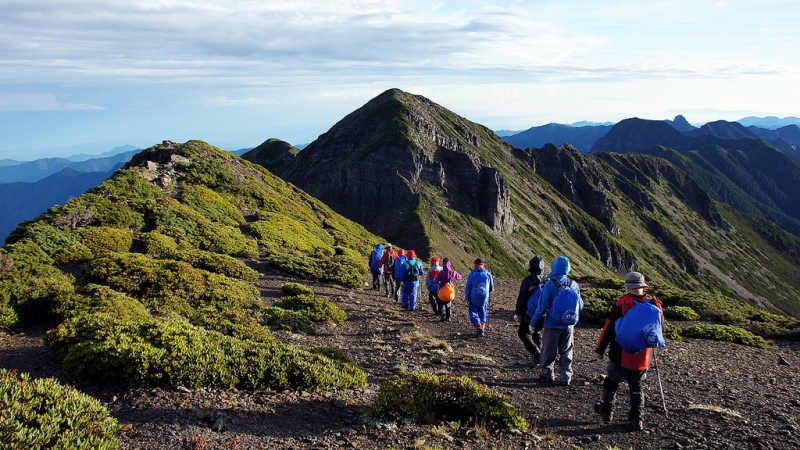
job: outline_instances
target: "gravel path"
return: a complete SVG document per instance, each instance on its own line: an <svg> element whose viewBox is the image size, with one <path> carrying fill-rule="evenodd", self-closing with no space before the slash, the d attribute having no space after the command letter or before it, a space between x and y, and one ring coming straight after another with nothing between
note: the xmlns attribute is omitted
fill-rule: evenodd
<svg viewBox="0 0 800 450"><path fill-rule="evenodd" d="M474 338L463 301L455 300L455 321L441 324L424 301L424 311L402 311L399 304L371 290L353 291L329 285L309 284L317 293L334 301L348 313L350 319L342 326L320 325L315 337L276 332L279 340L301 346L339 346L368 372L368 386L357 391L324 393L185 389L181 387L146 388L121 385L97 385L69 379L52 353L40 344L47 326L32 327L12 335L0 334L0 366L30 373L34 377L54 377L100 399L126 427L119 440L121 449L214 449L243 448L319 449L448 448L481 449L564 448L604 449L615 446L623 449L661 448L800 449L800 350L797 343L779 342L763 350L722 342L690 339L680 342L671 341L656 355L668 413L663 410L656 372L652 367L644 384L647 400L644 432L629 432L625 422L602 425L591 409L601 390L600 378L605 366L594 360L594 346L599 328L577 326L573 385L568 387L538 383L528 357L516 335L516 324L511 320L519 280L496 280L489 329L484 338ZM534 425L531 433L498 432L486 436L480 428L443 424L432 426L374 424L367 420L363 412L378 392L380 383L403 367L412 370L430 370L467 375L506 395ZM281 286L292 279L276 275L264 278L257 283L268 303L277 299ZM617 417L627 417L627 391L624 384L618 395Z"/></svg>

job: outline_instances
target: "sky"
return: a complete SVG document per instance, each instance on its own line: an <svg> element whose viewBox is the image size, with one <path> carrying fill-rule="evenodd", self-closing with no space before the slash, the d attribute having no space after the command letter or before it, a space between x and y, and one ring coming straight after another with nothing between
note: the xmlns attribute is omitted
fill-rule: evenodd
<svg viewBox="0 0 800 450"><path fill-rule="evenodd" d="M388 88L397 88L426 97L468 119L493 129L520 130L549 123L614 122L627 118L670 119L681 113L693 124L755 116L800 117L800 1L681 1L563 0L557 1L263 0L0 0L0 158L25 160L82 153L97 154L125 144L145 148L165 140L181 142L196 138L228 150L253 147L272 137L298 145L311 142L345 116Z"/></svg>

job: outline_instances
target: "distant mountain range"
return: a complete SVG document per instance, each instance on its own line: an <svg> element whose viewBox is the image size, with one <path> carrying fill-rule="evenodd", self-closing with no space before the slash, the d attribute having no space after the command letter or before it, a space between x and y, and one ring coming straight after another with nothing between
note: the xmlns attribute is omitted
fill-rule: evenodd
<svg viewBox="0 0 800 450"><path fill-rule="evenodd" d="M35 182L68 168L83 172L106 172L117 166L126 162L139 151L134 149L111 155L88 159L80 159L84 156L76 156L81 161L75 161L68 158L47 158L26 162L21 162L11 165L0 166L0 182L8 183L17 182Z"/></svg>
<svg viewBox="0 0 800 450"><path fill-rule="evenodd" d="M15 229L20 222L33 219L55 205L62 204L71 198L79 196L89 189L98 185L112 175L123 163L119 163L108 171L86 172L81 172L71 168L64 169L59 172L32 183L22 182L4 183L0 184L0 211L4 211L0 216L0 242L4 242L9 233Z"/></svg>
<svg viewBox="0 0 800 450"><path fill-rule="evenodd" d="M682 116L678 115L673 120L653 121L647 122L662 122L667 124L673 129L691 136L713 135L725 139L763 139L790 155L800 157L799 145L800 147L800 118L794 123L796 118L788 117L784 119L766 118L759 120L755 118L745 118L738 122L717 121L708 123L698 128L692 125ZM589 122L583 122L570 125L557 124L555 123L531 128L525 131L503 135L498 134L505 141L519 148L540 148L548 143L558 145L570 144L583 153L591 152L596 140L602 137L612 129L612 125L600 125ZM760 122L761 126L751 124ZM661 132L669 133L669 130Z"/></svg>

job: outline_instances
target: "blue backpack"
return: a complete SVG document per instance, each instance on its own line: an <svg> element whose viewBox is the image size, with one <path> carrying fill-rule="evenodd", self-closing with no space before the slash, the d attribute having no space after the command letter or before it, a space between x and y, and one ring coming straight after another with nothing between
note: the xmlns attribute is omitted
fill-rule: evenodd
<svg viewBox="0 0 800 450"><path fill-rule="evenodd" d="M634 299L634 306L624 315L615 322L616 341L628 354L636 354L647 348L661 348L666 346L662 331L662 316L659 308L649 301L652 299L648 297L642 302Z"/></svg>
<svg viewBox="0 0 800 450"><path fill-rule="evenodd" d="M544 283L537 283L534 288L533 292L529 297L527 304L527 310L526 314L530 317L534 315L538 306L539 300L541 296L541 289L544 285Z"/></svg>
<svg viewBox="0 0 800 450"><path fill-rule="evenodd" d="M580 294L570 288L573 281L568 278L562 286L556 279L551 279L559 288L558 292L548 313L553 323L557 325L568 326L576 325L579 321L580 303Z"/></svg>

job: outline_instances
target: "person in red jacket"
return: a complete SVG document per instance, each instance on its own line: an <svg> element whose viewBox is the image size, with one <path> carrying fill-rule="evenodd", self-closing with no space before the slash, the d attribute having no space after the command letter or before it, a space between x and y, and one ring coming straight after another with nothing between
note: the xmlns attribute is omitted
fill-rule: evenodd
<svg viewBox="0 0 800 450"><path fill-rule="evenodd" d="M605 351L609 347L609 362L607 366L607 376L603 383L602 398L594 406L595 412L599 414L603 423L610 423L613 417L613 403L620 383L624 381L628 382L630 394L630 408L628 416L630 425L633 430L643 430L643 409L645 398L641 390L641 386L650 363L650 348L646 348L638 353L632 354L626 352L616 341L615 323L634 306L634 301L643 302L648 296L644 294L644 289L649 286L645 283L645 278L640 272L629 272L623 286L627 290L626 294L618 300L612 308L606 320L597 343L596 349L597 359L602 361ZM662 306L654 296L649 296L652 303L661 310Z"/></svg>
<svg viewBox="0 0 800 450"><path fill-rule="evenodd" d="M398 255L394 250L392 243L386 243L386 250L380 260L379 265L383 270L383 286L386 297L390 297L395 293L394 276L393 274L395 266L395 261Z"/></svg>

